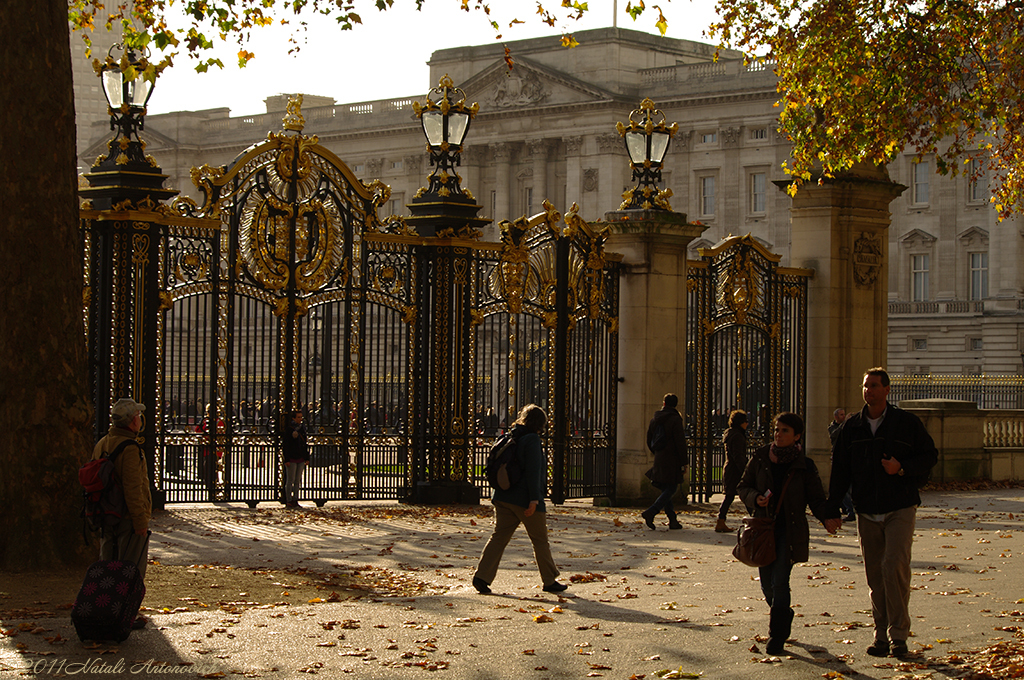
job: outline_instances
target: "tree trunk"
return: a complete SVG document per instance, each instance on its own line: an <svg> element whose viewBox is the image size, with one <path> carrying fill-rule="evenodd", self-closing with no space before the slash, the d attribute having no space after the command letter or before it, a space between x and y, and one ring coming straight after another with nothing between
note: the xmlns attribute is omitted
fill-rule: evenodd
<svg viewBox="0 0 1024 680"><path fill-rule="evenodd" d="M0 4L0 61L5 67L0 82L0 235L0 426L5 440L0 450L0 513L5 525L0 534L0 570L18 570L77 565L95 555L95 546L87 546L82 538L81 495L76 472L91 451L91 410L85 359L82 260L78 221L74 107L67 0L3 0Z"/></svg>

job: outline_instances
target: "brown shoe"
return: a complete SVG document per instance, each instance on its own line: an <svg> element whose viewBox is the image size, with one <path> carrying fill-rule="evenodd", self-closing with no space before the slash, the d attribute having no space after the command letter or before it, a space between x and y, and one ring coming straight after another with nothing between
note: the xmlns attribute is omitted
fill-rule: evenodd
<svg viewBox="0 0 1024 680"><path fill-rule="evenodd" d="M726 525L726 521L723 519L718 519L716 524L715 531L718 533L732 533L734 530Z"/></svg>

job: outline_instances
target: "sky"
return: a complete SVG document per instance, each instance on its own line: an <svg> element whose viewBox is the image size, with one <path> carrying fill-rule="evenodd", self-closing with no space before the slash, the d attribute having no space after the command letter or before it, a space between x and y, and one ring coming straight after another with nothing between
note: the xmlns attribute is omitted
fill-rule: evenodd
<svg viewBox="0 0 1024 680"><path fill-rule="evenodd" d="M206 74L195 73L195 62L182 52L158 79L148 108L150 114L229 107L232 117L266 112L264 99L275 94L296 92L333 97L339 104L423 95L438 83L430 83L427 62L434 50L461 46L487 44L495 41L495 33L482 11L460 11L460 0L425 0L422 12L416 12L414 0L395 0L394 6L385 12L378 11L371 0L356 3L363 22L350 31L342 31L332 19L320 15L308 17L309 30L297 37L301 48L296 55L288 55L290 26L276 26L257 29L244 48L257 56L242 70L237 65L238 43L230 40L211 52L225 63L224 69L213 68ZM534 0L491 0L492 16L502 25L503 41L549 36L556 42L564 31L571 32L613 26L613 18L618 26L657 35L655 2L648 1L648 8L635 23L625 11L627 0L588 0L586 18L549 27L540 21ZM668 23L667 37L704 41L703 32L715 17L713 0L663 0L659 3ZM548 10L560 9L560 0L546 0ZM508 28L513 17L526 22Z"/></svg>

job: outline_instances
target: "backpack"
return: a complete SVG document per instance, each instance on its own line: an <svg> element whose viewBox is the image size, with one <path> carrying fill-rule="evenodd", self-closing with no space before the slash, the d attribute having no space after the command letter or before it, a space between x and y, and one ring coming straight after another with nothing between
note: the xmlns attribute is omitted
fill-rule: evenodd
<svg viewBox="0 0 1024 680"><path fill-rule="evenodd" d="M647 446L652 452L656 452L667 447L668 443L668 437L664 427L661 421L656 422L652 420L647 433Z"/></svg>
<svg viewBox="0 0 1024 680"><path fill-rule="evenodd" d="M517 453L517 443L511 434L507 434L495 442L488 456L485 469L485 474L492 488L503 490L507 490L516 484L523 476L522 464Z"/></svg>
<svg viewBox="0 0 1024 680"><path fill-rule="evenodd" d="M114 478L114 462L129 444L136 444L134 440L126 439L117 446L110 454L88 462L79 469L79 480L83 488L83 508L81 514L87 528L95 532L118 524L128 511L122 486Z"/></svg>

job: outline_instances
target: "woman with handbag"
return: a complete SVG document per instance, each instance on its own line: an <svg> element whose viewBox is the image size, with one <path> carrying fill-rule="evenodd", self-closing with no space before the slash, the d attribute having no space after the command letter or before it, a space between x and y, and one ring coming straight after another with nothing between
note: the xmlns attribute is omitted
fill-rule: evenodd
<svg viewBox="0 0 1024 680"><path fill-rule="evenodd" d="M789 636L794 613L791 607L790 575L794 563L807 561L809 556L809 527L806 514L807 506L831 533L837 528L827 515L827 498L814 462L805 457L800 441L804 430L804 422L798 414L783 411L774 418L774 442L754 452L743 473L736 492L754 517L771 517L775 519L774 526L775 560L759 569L761 589L770 608L768 655L783 654L785 641Z"/></svg>

